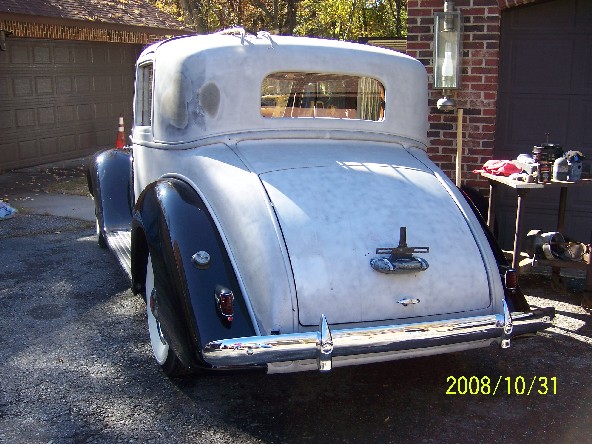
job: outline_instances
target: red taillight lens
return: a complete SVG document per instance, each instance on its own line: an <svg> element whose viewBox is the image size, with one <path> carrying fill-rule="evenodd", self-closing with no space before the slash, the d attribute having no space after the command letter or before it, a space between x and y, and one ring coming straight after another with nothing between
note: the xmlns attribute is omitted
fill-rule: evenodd
<svg viewBox="0 0 592 444"><path fill-rule="evenodd" d="M217 309L220 315L228 322L232 322L234 314L234 296L232 291L222 286L216 286L215 297Z"/></svg>
<svg viewBox="0 0 592 444"><path fill-rule="evenodd" d="M505 276L505 285L506 289L511 290L515 290L518 286L518 274L516 270L514 269L510 269L506 271Z"/></svg>

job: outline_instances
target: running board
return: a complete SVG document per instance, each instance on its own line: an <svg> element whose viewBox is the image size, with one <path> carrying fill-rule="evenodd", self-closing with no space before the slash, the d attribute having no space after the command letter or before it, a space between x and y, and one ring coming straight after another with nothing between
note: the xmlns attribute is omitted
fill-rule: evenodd
<svg viewBox="0 0 592 444"><path fill-rule="evenodd" d="M105 238L109 247L115 254L120 264L131 280L131 231L126 230L124 231L113 231L106 233Z"/></svg>

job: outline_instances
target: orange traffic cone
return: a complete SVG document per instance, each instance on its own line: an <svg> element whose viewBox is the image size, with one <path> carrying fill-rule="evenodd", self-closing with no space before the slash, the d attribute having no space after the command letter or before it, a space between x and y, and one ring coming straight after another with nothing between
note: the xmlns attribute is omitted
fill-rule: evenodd
<svg viewBox="0 0 592 444"><path fill-rule="evenodd" d="M120 116L119 119L118 129L117 136L115 144L115 148L120 149L124 148L125 144L124 122L123 117L124 116Z"/></svg>

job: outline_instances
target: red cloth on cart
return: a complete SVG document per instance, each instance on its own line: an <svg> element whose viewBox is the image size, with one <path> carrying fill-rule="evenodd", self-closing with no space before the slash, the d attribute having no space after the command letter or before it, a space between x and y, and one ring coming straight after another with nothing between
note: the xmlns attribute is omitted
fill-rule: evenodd
<svg viewBox="0 0 592 444"><path fill-rule="evenodd" d="M481 170L476 170L473 172L484 172L500 176L509 176L513 174L522 172L522 169L509 160L488 160L483 166Z"/></svg>

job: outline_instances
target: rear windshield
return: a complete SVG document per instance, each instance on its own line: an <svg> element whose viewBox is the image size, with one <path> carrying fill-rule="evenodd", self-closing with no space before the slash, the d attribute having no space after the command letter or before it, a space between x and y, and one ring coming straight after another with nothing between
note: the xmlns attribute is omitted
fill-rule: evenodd
<svg viewBox="0 0 592 444"><path fill-rule="evenodd" d="M385 107L385 89L381 82L372 78L340 74L297 72L279 72L268 75L263 81L261 91L261 115L268 118L332 118L380 121L384 119Z"/></svg>

